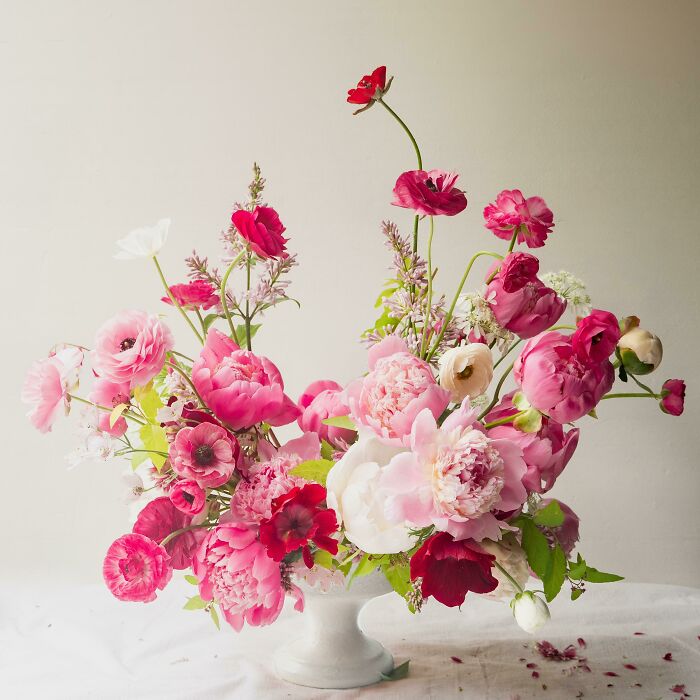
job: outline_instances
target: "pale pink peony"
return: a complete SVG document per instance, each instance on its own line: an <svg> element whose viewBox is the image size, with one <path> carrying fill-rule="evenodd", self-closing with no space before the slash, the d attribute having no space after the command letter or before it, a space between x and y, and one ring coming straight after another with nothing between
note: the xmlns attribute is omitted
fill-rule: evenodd
<svg viewBox="0 0 700 700"><path fill-rule="evenodd" d="M315 432L319 437L335 447L341 449L350 444L356 439L357 435L355 431L343 428L326 425L322 421L328 418L349 415L349 408L346 402L342 387L334 381L326 380L319 380L309 385L299 399L298 404L302 412L297 421L300 428L305 432Z"/></svg>
<svg viewBox="0 0 700 700"><path fill-rule="evenodd" d="M222 485L230 479L236 466L237 446L228 431L222 427L205 421L194 427L184 427L179 430L169 448L169 456L174 472L184 479L193 479L202 487L213 487Z"/></svg>
<svg viewBox="0 0 700 700"><path fill-rule="evenodd" d="M206 493L194 479L178 479L173 484L168 493L169 498L173 505L180 511L188 515L197 515L203 510L206 503Z"/></svg>
<svg viewBox="0 0 700 700"><path fill-rule="evenodd" d="M188 310L200 309L207 310L220 304L220 298L218 294L218 290L208 282L203 280L195 280L188 283L172 285L169 289L174 298L181 307ZM170 305L174 305L169 296L164 296L161 300Z"/></svg>
<svg viewBox="0 0 700 700"><path fill-rule="evenodd" d="M34 362L26 376L21 395L22 401L32 407L27 415L33 425L41 432L49 432L62 406L67 413L69 406L69 392L77 385L79 373L83 360L82 350L72 347L66 347L52 353L48 358Z"/></svg>
<svg viewBox="0 0 700 700"><path fill-rule="evenodd" d="M393 191L394 195L393 205L414 210L417 214L430 216L439 215L453 216L464 210L468 204L464 192L454 186L458 178L457 174L435 169L430 171L418 170L405 172L398 178Z"/></svg>
<svg viewBox="0 0 700 700"><path fill-rule="evenodd" d="M576 354L570 337L553 331L544 333L528 341L514 365L514 378L531 405L560 424L577 420L591 411L612 386L614 379L614 370L610 361L590 362Z"/></svg>
<svg viewBox="0 0 700 700"><path fill-rule="evenodd" d="M136 534L144 535L159 544L169 535L192 524L192 517L180 511L173 505L168 497L159 497L146 504L139 514L132 530ZM171 559L172 568L182 570L190 567L195 550L206 534L203 529L197 528L180 534L166 543L165 548Z"/></svg>
<svg viewBox="0 0 700 700"><path fill-rule="evenodd" d="M257 539L257 528L235 523L226 523L219 525L210 532L197 550L193 563L193 571L199 582L200 595L203 600L214 601L219 605L226 620L236 631L240 631L245 623L254 626L262 626L270 624L276 620L282 610L285 594L285 584L296 597L295 609L303 611L303 597L299 589L283 579L279 565L267 555L265 547Z"/></svg>
<svg viewBox="0 0 700 700"><path fill-rule="evenodd" d="M415 417L424 409L428 409L435 419L439 417L450 402L450 393L437 385L430 365L409 352L405 341L397 336L388 336L370 349L368 358L370 371L365 377L350 384L346 391L351 416L357 425L366 426L383 438L397 442L409 434Z"/></svg>
<svg viewBox="0 0 700 700"><path fill-rule="evenodd" d="M300 410L284 392L284 385L280 372L272 362L249 351L240 349L232 340L216 329L210 329L207 335L206 343L192 369L192 381L205 402L218 418L226 423L234 430L242 430L262 421L274 426L284 425L293 421L298 417Z"/></svg>
<svg viewBox="0 0 700 700"><path fill-rule="evenodd" d="M164 365L166 353L173 348L174 343L170 330L156 316L140 311L126 311L107 321L97 332L94 351L92 353L93 366L97 374L116 383L127 384L132 388L145 385L160 372Z"/></svg>
<svg viewBox="0 0 700 700"><path fill-rule="evenodd" d="M541 197L525 198L519 189L513 190L505 190L498 194L495 203L490 204L485 208L483 213L487 228L500 238L509 241L517 228L518 233L517 243L525 243L531 248L543 246L549 233L554 226L552 212Z"/></svg>
<svg viewBox="0 0 700 700"><path fill-rule="evenodd" d="M381 487L386 491L386 515L393 522L407 521L419 528L434 524L438 530L449 532L456 540L471 538L479 541L485 537L495 540L500 538L500 523L493 511L507 512L519 508L528 496L521 482L526 470L521 449L511 440L494 438L484 434L466 398L462 405L446 419L440 428L429 410L423 410L415 420L410 437L410 451L395 455L381 478Z"/></svg>
<svg viewBox="0 0 700 700"><path fill-rule="evenodd" d="M97 378L93 386L89 395L89 399L97 405L112 409L121 404L129 404L131 397L128 383L116 383L107 379ZM128 428L126 419L120 416L111 428L110 425L110 413L101 410L99 417L98 424L99 429L115 437L122 437Z"/></svg>
<svg viewBox="0 0 700 700"><path fill-rule="evenodd" d="M510 439L522 449L527 471L523 478L523 484L528 491L542 493L549 491L573 455L578 443L579 435L579 428L572 428L565 432L562 425L553 420L543 417L542 426L537 433L525 433L516 429L512 424L499 425L488 430L489 437ZM485 416L484 423L494 422L516 414L519 410L511 403L515 392L511 392L503 397L497 406Z"/></svg>
<svg viewBox="0 0 700 700"><path fill-rule="evenodd" d="M165 549L151 539L141 534L127 534L116 540L108 549L103 565L103 578L111 593L120 600L134 602L150 602L156 599L156 590L163 590L173 575L169 562L170 558Z"/></svg>

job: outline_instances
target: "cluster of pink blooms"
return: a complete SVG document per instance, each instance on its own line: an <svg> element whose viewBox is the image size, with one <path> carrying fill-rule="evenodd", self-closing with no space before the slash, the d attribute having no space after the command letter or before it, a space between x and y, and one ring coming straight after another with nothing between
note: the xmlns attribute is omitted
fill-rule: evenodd
<svg viewBox="0 0 700 700"><path fill-rule="evenodd" d="M305 603L294 572L324 568L347 575L360 560L392 570L392 582L404 575L403 593L415 608L428 596L450 606L461 606L468 592L490 594L505 587L500 573L520 557L521 569L544 575L526 561L525 529L536 527L568 559L578 540L578 518L571 508L547 496L577 448L580 429L572 424L592 414L604 399L629 396L656 398L665 413L677 416L683 412L685 383L668 379L657 393L636 378L654 371L661 360L661 342L633 317L622 319L602 309L558 326L567 308L566 295L541 281L537 257L516 247L541 248L554 228L554 215L541 197L525 197L519 189L503 190L484 210L485 229L508 243L480 281L488 322L514 340L497 359L493 341L458 313L459 288L452 304L432 296L432 269L389 223L384 225L403 271L385 300L389 311L373 332L366 374L344 385L332 380L313 381L296 401L288 394L280 371L271 359L252 351L252 321L259 311L238 303L225 284L232 270L289 259L285 229L276 210L260 201L263 181L257 170L249 204L238 207L230 219L240 252L224 277L196 258L197 280L167 287L163 302L177 308L202 343L194 359L176 351L172 332L158 316L141 311L123 311L97 329L93 348L62 345L29 369L23 395L32 423L43 432L50 430L59 413L80 399L100 414L95 430L137 466L141 454L151 457L154 497L143 505L131 530L109 546L102 571L108 588L119 600L149 602L171 581L173 570L192 570L202 608L217 608L234 629L274 622L289 595L298 611ZM392 204L411 210L417 219L459 215L468 205L454 173L418 168L397 177ZM383 67L363 78L347 99L366 108L382 101L391 83ZM92 364L92 385L86 399L78 396L79 374L86 359ZM273 429L296 424L301 435L281 445ZM517 347L517 354L496 387L490 388L495 369ZM636 383L641 391L610 393L616 378ZM390 315L404 302L415 311L404 323ZM138 245L156 259L146 229L139 229ZM514 389L500 394L510 373Z"/></svg>

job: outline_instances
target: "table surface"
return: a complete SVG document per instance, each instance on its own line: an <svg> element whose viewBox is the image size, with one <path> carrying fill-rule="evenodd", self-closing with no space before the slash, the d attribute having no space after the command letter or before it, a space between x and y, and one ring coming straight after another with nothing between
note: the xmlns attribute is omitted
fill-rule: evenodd
<svg viewBox="0 0 700 700"><path fill-rule="evenodd" d="M533 638L517 628L506 605L469 595L461 611L430 602L420 615L411 616L395 594L373 600L363 612L362 623L367 633L384 643L398 662L411 659L409 678L350 691L315 690L289 685L275 678L271 666L271 650L299 633L300 615L287 607L276 624L265 628L247 628L239 635L226 626L219 633L203 611L181 611L185 598L195 590L184 581L174 581L156 602L147 605L119 603L101 586L53 588L0 584L0 697L16 700L27 698L89 700L267 698L444 698L524 700L531 698L633 698L641 700L684 697L671 689L681 683L690 696L700 698L700 589L631 583L593 585L575 604L563 597L552 604L552 622ZM572 643L584 661L552 661L540 656L534 642L545 639L561 649Z"/></svg>

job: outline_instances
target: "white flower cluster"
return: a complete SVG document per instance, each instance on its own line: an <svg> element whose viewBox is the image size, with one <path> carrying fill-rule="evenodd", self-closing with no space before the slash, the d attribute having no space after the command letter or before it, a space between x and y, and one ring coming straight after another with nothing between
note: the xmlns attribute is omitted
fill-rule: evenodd
<svg viewBox="0 0 700 700"><path fill-rule="evenodd" d="M487 291L485 287L480 291L460 296L454 311L454 316L467 331L473 330L478 335L484 337L488 344L495 340L497 348L502 352L508 349L513 340L514 336L511 332L501 326L496 319L489 305L489 299L486 295ZM494 291L489 295L495 295Z"/></svg>
<svg viewBox="0 0 700 700"><path fill-rule="evenodd" d="M563 270L558 272L549 272L541 275L541 279L544 284L551 288L562 298L566 300L573 309L576 316L586 316L590 314L591 308L591 299L586 290L584 282L569 272Z"/></svg>

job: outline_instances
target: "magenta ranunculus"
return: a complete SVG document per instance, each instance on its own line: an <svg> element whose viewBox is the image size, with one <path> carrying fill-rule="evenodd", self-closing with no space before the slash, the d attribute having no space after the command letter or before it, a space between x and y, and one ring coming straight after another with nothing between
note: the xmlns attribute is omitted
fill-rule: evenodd
<svg viewBox="0 0 700 700"><path fill-rule="evenodd" d="M574 427L565 432L563 426L551 419L543 417L541 429L536 433L525 433L516 429L512 424L497 426L487 430L490 437L508 439L516 443L522 450L527 469L522 481L526 489L531 492L542 493L549 491L573 455L578 443L579 429ZM485 416L484 423L491 423L516 414L519 410L511 403L515 391L505 395L494 409Z"/></svg>
<svg viewBox="0 0 700 700"><path fill-rule="evenodd" d="M487 228L500 238L506 240L510 240L517 229L517 243L525 243L531 248L544 246L547 237L554 225L552 212L541 197L525 198L519 189L513 190L505 190L498 194L495 202L486 206L483 213Z"/></svg>
<svg viewBox="0 0 700 700"><path fill-rule="evenodd" d="M121 404L129 404L131 399L130 387L128 383L116 383L108 379L101 378L97 378L93 386L89 395L89 399L96 404L102 406L112 409ZM110 413L105 412L101 412L98 418L98 425L99 429L115 437L121 437L127 430L127 420L121 416L117 419L113 426L110 426Z"/></svg>
<svg viewBox="0 0 700 700"><path fill-rule="evenodd" d="M206 310L219 305L220 299L217 289L207 281L203 280L196 280L191 282L183 284L176 284L169 287L171 293L179 305L183 308L189 310L199 309ZM173 304L169 296L164 296L161 300L169 305Z"/></svg>
<svg viewBox="0 0 700 700"><path fill-rule="evenodd" d="M610 361L595 362L587 361L576 353L570 337L553 331L544 333L528 341L514 365L514 377L531 405L554 420L562 424L576 420L590 412L610 389L614 380L614 370Z"/></svg>
<svg viewBox="0 0 700 700"><path fill-rule="evenodd" d="M684 407L684 402L686 390L686 385L684 381L680 379L668 379L662 385L660 406L662 411L673 416L679 416L683 413Z"/></svg>
<svg viewBox="0 0 700 700"><path fill-rule="evenodd" d="M453 216L464 210L468 204L465 194L454 186L458 178L457 174L439 170L426 171L422 170L407 171L399 176L393 191L394 195L393 205L414 210L417 214L431 216L442 215Z"/></svg>
<svg viewBox="0 0 700 700"><path fill-rule="evenodd" d="M236 631L240 631L245 623L254 626L262 626L270 624L276 620L282 610L285 594L280 566L268 556L265 547L258 539L257 528L235 523L227 523L219 525L209 532L197 551L193 563L193 571L199 582L200 597L207 601L213 600L219 605L226 620ZM296 599L295 609L303 611L303 597L300 590L294 586L289 586Z"/></svg>
<svg viewBox="0 0 700 700"><path fill-rule="evenodd" d="M341 449L350 444L356 439L357 435L355 431L344 428L330 426L323 423L324 419L341 416L347 416L349 412L342 387L334 381L326 380L319 380L309 385L299 399L298 404L302 412L297 421L300 428L305 432L315 432L319 437L335 447Z"/></svg>
<svg viewBox="0 0 700 700"><path fill-rule="evenodd" d="M579 356L593 362L599 362L607 360L614 351L621 336L618 320L613 314L607 311L593 309L589 315L578 321L576 330L571 337L574 349Z"/></svg>
<svg viewBox="0 0 700 700"><path fill-rule="evenodd" d="M174 347L173 337L167 326L161 322L157 316L140 311L126 311L107 321L97 332L94 351L92 353L93 366L97 374L116 383L127 384L132 388L145 385L160 372L164 365L166 353Z"/></svg>
<svg viewBox="0 0 700 700"><path fill-rule="evenodd" d="M206 503L206 493L202 487L193 479L178 479L172 485L168 493L169 498L172 503L179 511L192 516L199 514L203 509Z"/></svg>
<svg viewBox="0 0 700 700"><path fill-rule="evenodd" d="M262 421L274 426L287 425L298 417L300 410L284 392L284 385L280 372L270 360L243 349L218 330L210 329L207 335L206 343L192 369L192 381L205 402L215 415L234 430L244 429Z"/></svg>
<svg viewBox="0 0 700 700"><path fill-rule="evenodd" d="M169 535L192 524L192 517L182 512L173 505L168 497L163 496L155 499L146 504L139 514L132 529L134 533L144 536L159 544ZM173 569L182 570L190 567L195 550L206 534L204 530L198 528L182 533L166 543L165 548L171 559L170 563Z"/></svg>
<svg viewBox="0 0 700 700"><path fill-rule="evenodd" d="M397 336L388 336L369 350L368 358L370 371L366 376L351 383L346 391L351 416L357 425L367 426L382 438L398 443L409 434L415 417L426 407L436 420L450 403L450 393L437 384L430 365L409 352L405 341Z"/></svg>
<svg viewBox="0 0 700 700"><path fill-rule="evenodd" d="M251 250L261 258L288 258L285 248L287 240L282 235L286 229L282 223L276 211L272 207L256 206L252 213L243 209L235 211L231 218L233 224L241 236L249 243Z"/></svg>
<svg viewBox="0 0 700 700"><path fill-rule="evenodd" d="M208 488L222 485L230 479L236 466L236 460L240 449L235 438L223 427L205 421L194 427L184 427L179 430L169 448L169 455L173 470L182 478L195 480L201 487Z"/></svg>
<svg viewBox="0 0 700 700"><path fill-rule="evenodd" d="M500 325L525 339L535 336L553 325L561 316L566 308L567 302L538 278L539 261L532 255L525 253L511 253L500 263L495 263L489 271L487 280L500 264L499 270L489 284L486 299L496 319Z"/></svg>
<svg viewBox="0 0 700 700"><path fill-rule="evenodd" d="M116 540L108 549L103 565L103 578L111 593L120 600L134 602L150 602L156 599L156 591L164 589L172 576L172 569L169 562L170 558L165 549L148 537L140 534L127 534Z"/></svg>

